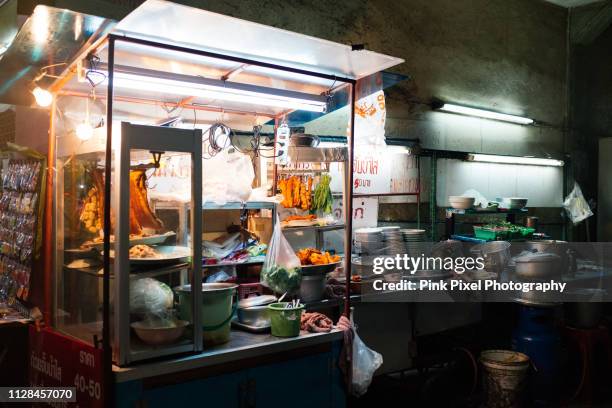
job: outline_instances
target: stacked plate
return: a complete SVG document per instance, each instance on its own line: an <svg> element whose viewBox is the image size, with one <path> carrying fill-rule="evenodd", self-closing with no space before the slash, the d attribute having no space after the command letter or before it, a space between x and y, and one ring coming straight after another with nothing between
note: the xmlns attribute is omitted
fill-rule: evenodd
<svg viewBox="0 0 612 408"><path fill-rule="evenodd" d="M426 231L422 229L401 229L401 231L406 248L407 254L412 257L418 257L424 254L426 255L427 246L426 241Z"/></svg>
<svg viewBox="0 0 612 408"><path fill-rule="evenodd" d="M356 230L355 231L355 248L356 252L365 255L382 255L384 247L383 236L383 230L380 228L361 228Z"/></svg>
<svg viewBox="0 0 612 408"><path fill-rule="evenodd" d="M390 255L402 254L406 253L406 246L404 242L403 235L401 231L399 226L386 226L381 228L383 233L385 254Z"/></svg>

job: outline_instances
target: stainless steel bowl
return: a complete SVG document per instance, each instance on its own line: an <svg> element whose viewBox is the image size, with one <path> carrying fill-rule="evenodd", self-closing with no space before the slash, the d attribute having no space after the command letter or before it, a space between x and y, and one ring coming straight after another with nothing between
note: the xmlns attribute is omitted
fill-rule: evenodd
<svg viewBox="0 0 612 408"><path fill-rule="evenodd" d="M263 327L269 327L271 323L268 310L267 305L249 307L247 308L237 308L237 316L240 323L251 326L260 328Z"/></svg>
<svg viewBox="0 0 612 408"><path fill-rule="evenodd" d="M290 145L295 146L317 147L319 145L320 141L319 137L315 135L300 133L295 133L290 136Z"/></svg>
<svg viewBox="0 0 612 408"><path fill-rule="evenodd" d="M173 321L174 326L157 326L149 321L139 321L130 324L138 337L145 343L151 345L165 345L174 343L182 336L186 328L189 324L189 322L181 320Z"/></svg>

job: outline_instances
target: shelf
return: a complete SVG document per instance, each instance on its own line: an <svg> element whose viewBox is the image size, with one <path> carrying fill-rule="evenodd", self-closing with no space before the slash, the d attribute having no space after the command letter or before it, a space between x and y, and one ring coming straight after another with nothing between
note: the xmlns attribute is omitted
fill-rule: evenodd
<svg viewBox="0 0 612 408"><path fill-rule="evenodd" d="M130 279L138 279L154 277L167 274L179 272L190 269L190 263L181 263L179 264L174 264L152 270L148 268L137 272L132 270L130 274Z"/></svg>
<svg viewBox="0 0 612 408"><path fill-rule="evenodd" d="M480 215L501 214L505 215L512 214L524 214L528 213L528 209L525 208L521 209L502 209L490 210L482 209L484 210L468 209L456 209L451 207L446 209L447 217L449 214L470 215Z"/></svg>
<svg viewBox="0 0 612 408"><path fill-rule="evenodd" d="M207 268L227 266L253 265L261 264L265 261L265 256L260 256L258 257L253 257L243 262L222 262L214 264L203 264L202 268Z"/></svg>
<svg viewBox="0 0 612 408"><path fill-rule="evenodd" d="M335 224L333 225L317 226L315 225L311 226L289 227L284 227L282 232L290 232L311 231L317 231L324 232L328 231L341 230L345 228L345 224Z"/></svg>
<svg viewBox="0 0 612 408"><path fill-rule="evenodd" d="M454 235L450 235L451 239L465 242L475 243L479 243L494 242L494 240L489 240L477 238L472 235L471 235L452 234ZM525 242L531 239L522 238L524 239L517 239L503 240L501 241L512 242Z"/></svg>
<svg viewBox="0 0 612 408"><path fill-rule="evenodd" d="M203 203L203 210L240 210L245 209L249 210L262 209L274 209L276 203L271 201L253 201L241 202L235 201L237 202L228 202L224 204L217 204L213 202L207 202Z"/></svg>

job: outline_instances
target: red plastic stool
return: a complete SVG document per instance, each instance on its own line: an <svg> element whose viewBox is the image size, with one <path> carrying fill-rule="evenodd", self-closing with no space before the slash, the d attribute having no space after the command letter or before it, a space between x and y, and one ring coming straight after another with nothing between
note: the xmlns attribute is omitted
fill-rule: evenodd
<svg viewBox="0 0 612 408"><path fill-rule="evenodd" d="M565 330L566 337L569 343L573 345L578 349L582 363L582 373L580 382L577 389L572 398L574 400L579 398L584 401L590 404L593 398L593 385L592 381L594 365L595 350L599 349L605 352L608 361L608 365L612 368L612 344L610 334L607 328L602 326L591 329L580 329L567 326Z"/></svg>

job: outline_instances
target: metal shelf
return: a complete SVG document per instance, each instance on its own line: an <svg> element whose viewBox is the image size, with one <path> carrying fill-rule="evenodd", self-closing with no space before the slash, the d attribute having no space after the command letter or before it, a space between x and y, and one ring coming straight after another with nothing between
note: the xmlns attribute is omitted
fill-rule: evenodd
<svg viewBox="0 0 612 408"><path fill-rule="evenodd" d="M345 224L334 224L336 225L316 226L317 225L309 226L287 227L282 228L283 232L290 232L311 231L319 231L324 232L328 231L341 230L345 228Z"/></svg>
<svg viewBox="0 0 612 408"><path fill-rule="evenodd" d="M276 203L271 201L249 201L245 202L229 202L220 205L213 202L207 202L203 203L203 210L240 210L247 209L245 210L266 209L273 209Z"/></svg>
<svg viewBox="0 0 612 408"><path fill-rule="evenodd" d="M242 262L222 262L214 264L203 264L202 266L203 268L207 268L227 266L253 265L262 264L263 264L264 260L265 260L265 256L261 256L259 257L254 257L246 261Z"/></svg>
<svg viewBox="0 0 612 408"><path fill-rule="evenodd" d="M520 209L502 209L490 210L482 209L484 210L468 209L456 209L451 207L446 209L447 214L464 215L478 215L501 214L505 215L512 214L524 214L528 213L528 209L524 208Z"/></svg>
<svg viewBox="0 0 612 408"><path fill-rule="evenodd" d="M130 279L139 279L159 276L188 270L190 267L190 263L181 263L179 264L175 264L160 268L151 270L152 269L143 269L138 272L132 270L130 274Z"/></svg>

